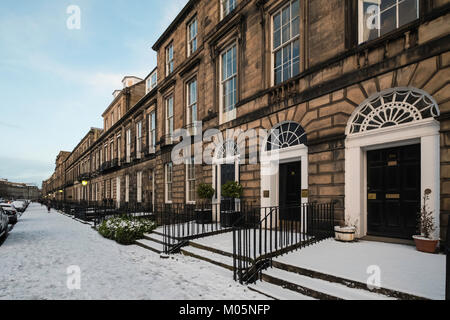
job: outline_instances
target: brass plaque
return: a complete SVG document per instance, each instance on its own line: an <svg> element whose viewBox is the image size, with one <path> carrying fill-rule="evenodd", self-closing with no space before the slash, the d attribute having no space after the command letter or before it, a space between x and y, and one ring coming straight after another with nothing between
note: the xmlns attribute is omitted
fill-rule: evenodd
<svg viewBox="0 0 450 320"><path fill-rule="evenodd" d="M389 167L397 166L398 164L398 162L396 161L389 161L388 164Z"/></svg>
<svg viewBox="0 0 450 320"><path fill-rule="evenodd" d="M263 197L265 198L269 198L270 196L270 191L268 190L264 190L263 193Z"/></svg>
<svg viewBox="0 0 450 320"><path fill-rule="evenodd" d="M308 198L309 196L309 190L307 189L302 189L301 196L303 198Z"/></svg>
<svg viewBox="0 0 450 320"><path fill-rule="evenodd" d="M368 199L371 200L376 200L377 198L377 194L375 193L369 193L368 195Z"/></svg>
<svg viewBox="0 0 450 320"><path fill-rule="evenodd" d="M386 199L400 199L400 194L386 194Z"/></svg>

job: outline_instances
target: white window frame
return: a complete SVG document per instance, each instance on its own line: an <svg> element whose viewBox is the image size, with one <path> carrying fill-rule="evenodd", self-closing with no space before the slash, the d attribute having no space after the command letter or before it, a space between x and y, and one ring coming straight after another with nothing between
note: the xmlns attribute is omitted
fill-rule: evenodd
<svg viewBox="0 0 450 320"><path fill-rule="evenodd" d="M125 202L128 203L129 203L129 185L130 181L129 179L129 175L126 175L125 178Z"/></svg>
<svg viewBox="0 0 450 320"><path fill-rule="evenodd" d="M137 159L141 159L142 145L142 121L138 121L136 125L136 157Z"/></svg>
<svg viewBox="0 0 450 320"><path fill-rule="evenodd" d="M131 161L131 129L127 129L126 134L126 163L130 163Z"/></svg>
<svg viewBox="0 0 450 320"><path fill-rule="evenodd" d="M165 62L166 70L166 76L170 75L174 70L174 48L173 43L172 43L168 45L165 50L165 58L166 64Z"/></svg>
<svg viewBox="0 0 450 320"><path fill-rule="evenodd" d="M121 143L121 137L120 133L117 137L117 151L118 163L119 167L121 163L121 149L120 151Z"/></svg>
<svg viewBox="0 0 450 320"><path fill-rule="evenodd" d="M197 51L198 47L198 22L197 17L196 17L191 20L187 27L187 55L189 57ZM191 28L194 27L194 30L195 34L191 34Z"/></svg>
<svg viewBox="0 0 450 320"><path fill-rule="evenodd" d="M192 159L187 160L186 167L186 203L191 204L195 204L196 202L196 182L195 161L195 157L190 158ZM193 185L193 190L192 187L192 183ZM193 198L190 196L193 195Z"/></svg>
<svg viewBox="0 0 450 320"><path fill-rule="evenodd" d="M120 177L117 177L116 180L116 199L117 207L120 208L121 198L120 191L121 193L121 182Z"/></svg>
<svg viewBox="0 0 450 320"><path fill-rule="evenodd" d="M146 93L147 93L154 89L157 85L157 71L155 70L149 77L147 80L146 85Z"/></svg>
<svg viewBox="0 0 450 320"><path fill-rule="evenodd" d="M166 137L166 144L172 144L173 139L174 125L174 98L173 94L166 98L165 103L165 121L166 127L165 125ZM171 103L171 115L170 112L170 101Z"/></svg>
<svg viewBox="0 0 450 320"><path fill-rule="evenodd" d="M198 116L198 82L196 77L195 77L188 82L186 86L186 99L187 105L186 109L187 121L187 128L190 134L195 136L197 132L196 128ZM191 87L195 82L195 100L192 100L191 93ZM195 115L194 112L194 106L195 108Z"/></svg>
<svg viewBox="0 0 450 320"><path fill-rule="evenodd" d="M110 143L110 154L111 160L112 162L114 158L115 160L115 153L114 144L114 140L111 140Z"/></svg>
<svg viewBox="0 0 450 320"><path fill-rule="evenodd" d="M114 178L110 179L110 194L111 200L114 199L114 179L112 179Z"/></svg>
<svg viewBox="0 0 450 320"><path fill-rule="evenodd" d="M219 0L220 2L220 6L221 20L224 18L234 10L237 6L237 0ZM230 5L232 4L233 6Z"/></svg>
<svg viewBox="0 0 450 320"><path fill-rule="evenodd" d="M219 104L220 108L219 117L220 124L226 123L235 119L237 115L236 109L236 105L238 101L239 93L239 77L238 79L239 70L238 55L239 49L237 41L235 41L223 50L220 54L220 68L219 75L220 79L219 98ZM224 109L224 86L226 82L233 80L231 79L236 78L236 102L232 110L225 112ZM223 61L224 55L228 52L234 48L236 49L236 55L235 59L236 63L236 73L224 80L223 77Z"/></svg>
<svg viewBox="0 0 450 320"><path fill-rule="evenodd" d="M149 113L149 122L148 126L149 130L149 152L150 154L154 154L156 151L156 112L155 110Z"/></svg>
<svg viewBox="0 0 450 320"><path fill-rule="evenodd" d="M292 8L291 11L291 18L289 22L290 27L290 39L284 43L282 37L282 22L280 21L281 28L280 39L280 44L276 49L274 46L274 22L275 16L280 15L282 18L282 13L285 8L293 6L291 5L296 0L291 0L271 15L271 69L271 81L272 85L276 85L275 78L275 57L277 52L288 46L291 46L291 77L283 80L279 83L282 83L294 77L293 72L293 47L294 49L293 43L298 40L299 44L299 72L300 74L301 60L301 29L300 31L301 21L300 23L301 14L300 1L299 4L299 24L298 28L299 30L299 34L295 36L292 36Z"/></svg>
<svg viewBox="0 0 450 320"><path fill-rule="evenodd" d="M364 21L364 0L358 0L358 44L362 44L376 39L381 37L381 27L378 30L378 37L374 39L370 40L364 40L364 29L363 24L367 23L367 21ZM395 5L396 9L396 27L393 31L401 27L400 23L399 10L399 4L404 0L396 0L396 3L380 12L379 13L377 21L378 26L381 26L381 12L382 13L393 8ZM420 15L420 1L416 0L417 10L417 15L416 19L419 19ZM372 0L375 2L377 0Z"/></svg>
<svg viewBox="0 0 450 320"><path fill-rule="evenodd" d="M143 173L144 172L140 171L138 172L137 173L137 203L142 203L142 179Z"/></svg>
<svg viewBox="0 0 450 320"><path fill-rule="evenodd" d="M173 164L174 163L170 162L165 164L165 202L170 205L173 201ZM170 176L169 173L169 169L170 171Z"/></svg>

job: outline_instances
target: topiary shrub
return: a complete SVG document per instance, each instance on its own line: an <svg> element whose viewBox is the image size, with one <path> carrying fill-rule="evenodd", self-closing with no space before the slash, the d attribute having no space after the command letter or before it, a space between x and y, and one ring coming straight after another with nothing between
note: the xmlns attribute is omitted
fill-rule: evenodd
<svg viewBox="0 0 450 320"><path fill-rule="evenodd" d="M229 181L223 185L222 188L222 196L226 198L236 199L240 199L242 197L243 193L243 189L242 185L234 181Z"/></svg>
<svg viewBox="0 0 450 320"><path fill-rule="evenodd" d="M207 200L211 200L213 197L215 193L215 189L209 184L202 183L198 186L197 190L197 194L200 199Z"/></svg>

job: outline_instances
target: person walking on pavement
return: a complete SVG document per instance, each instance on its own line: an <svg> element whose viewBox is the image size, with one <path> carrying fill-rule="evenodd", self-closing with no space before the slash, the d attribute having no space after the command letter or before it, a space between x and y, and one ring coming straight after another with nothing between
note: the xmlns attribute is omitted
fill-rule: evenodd
<svg viewBox="0 0 450 320"><path fill-rule="evenodd" d="M48 200L47 205L48 213L50 213L51 205L50 207L50 203Z"/></svg>

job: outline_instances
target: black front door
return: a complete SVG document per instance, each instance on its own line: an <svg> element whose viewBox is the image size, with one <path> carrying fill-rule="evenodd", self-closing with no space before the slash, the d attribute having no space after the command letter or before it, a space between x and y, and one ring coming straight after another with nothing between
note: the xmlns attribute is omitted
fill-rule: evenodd
<svg viewBox="0 0 450 320"><path fill-rule="evenodd" d="M420 144L410 146L373 151L367 152L368 166L368 235L410 239L416 232L417 217L420 209L421 197L420 191L421 185L421 156L420 151L421 149Z"/></svg>
<svg viewBox="0 0 450 320"><path fill-rule="evenodd" d="M280 215L280 219L285 220L300 220L300 210L298 206L301 204L301 162L292 162L294 163L280 164L279 170L279 197Z"/></svg>
<svg viewBox="0 0 450 320"><path fill-rule="evenodd" d="M221 166L221 186L225 185L228 182L233 182L236 180L235 177L236 174L235 169L235 164L224 164L222 165ZM224 199L223 194L222 197L222 201L221 199L222 206L222 210L234 210L235 208L235 203L234 199Z"/></svg>

